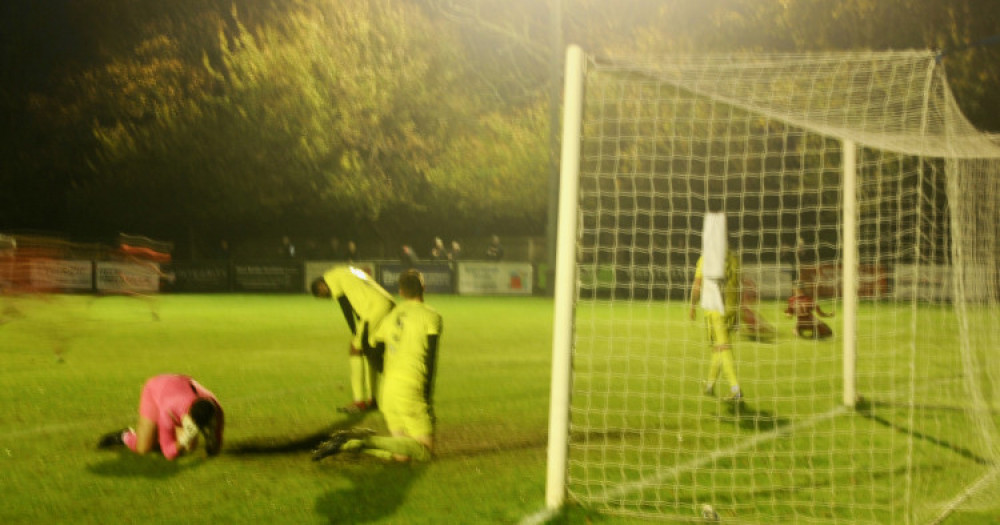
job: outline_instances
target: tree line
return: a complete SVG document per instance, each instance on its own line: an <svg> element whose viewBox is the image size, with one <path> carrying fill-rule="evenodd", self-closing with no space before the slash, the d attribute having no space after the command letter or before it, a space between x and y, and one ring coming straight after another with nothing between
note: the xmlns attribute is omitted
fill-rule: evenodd
<svg viewBox="0 0 1000 525"><path fill-rule="evenodd" d="M277 3L254 0L86 0L49 2L44 8L19 0L3 5L0 56L7 78L0 91L5 116L0 161L0 228L38 229L90 236L127 230L184 242L294 232L305 236L384 239L541 234L545 233L551 159L552 85L561 82L556 47L574 42L595 53L656 55L673 52L939 48L963 110L978 127L1000 131L1000 98L991 95L1000 84L1000 49L987 39L1000 32L1000 17L989 0L873 0L760 2L753 0L503 0L291 0Z"/></svg>

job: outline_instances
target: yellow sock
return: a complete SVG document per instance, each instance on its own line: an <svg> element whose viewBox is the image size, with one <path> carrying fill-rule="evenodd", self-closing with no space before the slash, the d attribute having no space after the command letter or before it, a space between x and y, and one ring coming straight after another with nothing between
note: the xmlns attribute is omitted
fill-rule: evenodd
<svg viewBox="0 0 1000 525"><path fill-rule="evenodd" d="M738 380L736 375L734 361L732 351L728 349L719 353L723 371L729 383L733 393L737 393L739 390Z"/></svg>
<svg viewBox="0 0 1000 525"><path fill-rule="evenodd" d="M349 357L350 373L350 379L353 399L352 400L356 402L365 401L369 399L365 391L367 381L365 380L366 372L366 363L362 356L358 355L352 355Z"/></svg>
<svg viewBox="0 0 1000 525"><path fill-rule="evenodd" d="M378 377L378 373L374 366L373 367L367 357L363 357L364 367L364 378L365 384L364 388L365 400L372 400L376 398L378 383L377 381Z"/></svg>

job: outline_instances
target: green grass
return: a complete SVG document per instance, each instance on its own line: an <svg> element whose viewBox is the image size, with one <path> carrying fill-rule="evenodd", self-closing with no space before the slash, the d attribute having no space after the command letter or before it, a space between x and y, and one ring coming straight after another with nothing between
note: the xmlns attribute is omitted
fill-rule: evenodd
<svg viewBox="0 0 1000 525"><path fill-rule="evenodd" d="M377 414L357 421L334 411L348 399L347 329L335 305L306 296L218 295L167 295L150 302L124 297L55 296L1 299L5 323L0 326L0 490L1 523L515 523L544 507L552 301L542 298L432 296L427 299L445 318L436 394L438 421L437 458L426 466L384 463L368 457L336 456L317 463L309 460L309 449L326 432L354 424L385 430ZM597 436L611 446L674 434L677 428L693 429L689 414L697 414L698 432L690 432L682 450L672 443L653 453L619 447L619 453L636 465L673 465L715 447L736 445L788 422L828 408L796 399L824 388L836 359L824 357L828 347L783 340L773 344L741 343L738 349L741 376L753 392L755 418L727 414L720 404L685 393L700 374L704 354L681 355L667 365L649 357L662 348L642 348L647 374L627 383L656 395L608 395L600 400L613 410L626 403L645 403L646 418L629 415L615 425L644 430L653 418L658 432ZM99 435L134 423L140 387L146 378L165 371L192 374L220 397L228 415L224 454L208 462L197 455L174 462L93 448ZM751 510L741 498L749 494L771 502L767 483L815 492L811 497L825 497L823 479L798 479L802 471L775 466L771 477L747 480L733 474L769 457L780 462L786 441L772 440L766 452L722 458L710 471L682 472L680 477L693 487L715 486L720 511ZM839 416L817 428L851 428L853 441L823 442L823 434L815 434L817 453L808 462L834 462L838 447L864 451L869 442L907 443L913 427L928 428L919 418L932 418L935 429L948 424L948 415L922 411L916 416L889 406L868 417ZM960 452L976 453L976 443L957 435L925 435L916 440L919 492L931 501L950 498L966 470L983 467ZM949 524L1000 524L1000 504L988 494L945 520ZM901 479L894 457L873 455L850 471L830 475ZM606 516L576 504L554 520L558 523L636 523L638 518ZM773 373L796 353L796 376L816 382L776 388ZM669 321L663 329L700 346L700 331L689 323ZM861 376L866 388L886 391L891 378L870 369ZM673 318L677 307L665 303L645 311L650 320ZM702 498L695 489L674 496L681 505ZM861 499L894 498L890 488ZM746 492L732 489L735 479L754 487ZM604 461L617 459L604 447ZM837 502L858 495L836 494ZM632 332L629 345L642 339ZM605 378L595 373L595 388Z"/></svg>

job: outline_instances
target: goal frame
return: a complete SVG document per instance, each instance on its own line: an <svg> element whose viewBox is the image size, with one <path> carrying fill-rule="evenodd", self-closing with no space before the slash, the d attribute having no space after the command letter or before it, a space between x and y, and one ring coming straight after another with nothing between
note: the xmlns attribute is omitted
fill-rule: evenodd
<svg viewBox="0 0 1000 525"><path fill-rule="evenodd" d="M586 56L582 48L576 45L569 45L565 55L563 112L556 251L554 299L554 316L546 481L546 509L554 511L564 506L567 488L569 423L572 392L572 362L577 273L576 260L576 245L579 228L579 187ZM857 147L853 140L840 139L844 153L842 166L843 176L842 228L843 250L842 281L843 285L842 348L843 371L842 384L842 405L853 410L860 399L857 389L857 366L858 248Z"/></svg>

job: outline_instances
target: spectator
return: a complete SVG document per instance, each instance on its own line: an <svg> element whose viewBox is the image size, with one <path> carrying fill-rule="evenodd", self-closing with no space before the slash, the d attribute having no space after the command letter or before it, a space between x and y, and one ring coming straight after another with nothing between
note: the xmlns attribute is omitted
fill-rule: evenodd
<svg viewBox="0 0 1000 525"><path fill-rule="evenodd" d="M453 240L451 243L451 247L447 254L448 260L452 262L456 262L460 259L461 255L461 246L457 240Z"/></svg>
<svg viewBox="0 0 1000 525"><path fill-rule="evenodd" d="M323 257L330 260L339 260L342 256L341 251L340 240L336 237L331 237L327 245L323 254Z"/></svg>
<svg viewBox="0 0 1000 525"><path fill-rule="evenodd" d="M347 244L346 252L343 259L350 263L359 261L360 257L358 249L356 244L353 240L349 240Z"/></svg>
<svg viewBox="0 0 1000 525"><path fill-rule="evenodd" d="M445 247L443 241L440 237L434 237L434 244L430 251L430 259L434 261L441 261L447 259L447 255Z"/></svg>
<svg viewBox="0 0 1000 525"><path fill-rule="evenodd" d="M400 255L400 260L402 264L408 268L413 268L419 260L416 254L413 250L409 245L402 245Z"/></svg>
<svg viewBox="0 0 1000 525"><path fill-rule="evenodd" d="M282 237L281 244L279 251L282 257L291 259L296 258L296 247L287 235Z"/></svg>
<svg viewBox="0 0 1000 525"><path fill-rule="evenodd" d="M498 261L502 260L504 256L504 249L497 235L493 235L491 241L491 242L486 251L486 256L487 260Z"/></svg>
<svg viewBox="0 0 1000 525"><path fill-rule="evenodd" d="M215 258L219 260L225 260L227 261L231 259L231 250L229 242L225 239L221 239L216 249Z"/></svg>

